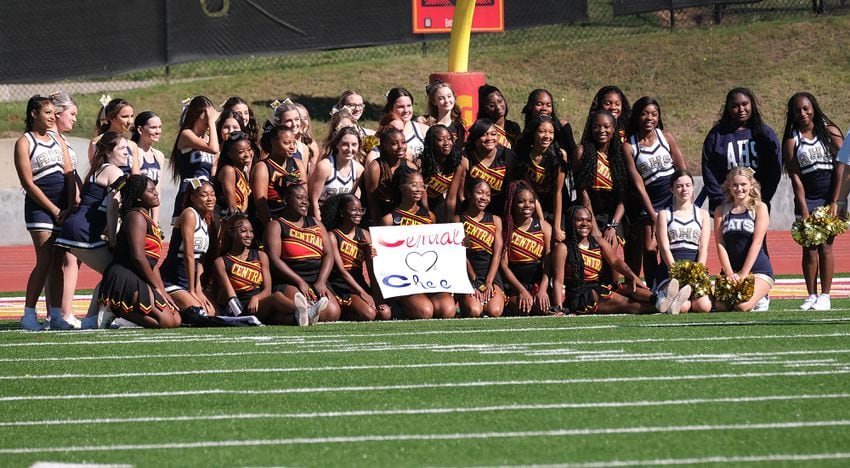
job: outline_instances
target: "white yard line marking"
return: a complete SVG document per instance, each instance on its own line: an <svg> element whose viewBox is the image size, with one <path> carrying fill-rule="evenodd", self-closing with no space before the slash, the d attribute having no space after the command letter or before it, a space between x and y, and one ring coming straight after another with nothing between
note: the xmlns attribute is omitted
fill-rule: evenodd
<svg viewBox="0 0 850 468"><path fill-rule="evenodd" d="M497 381L454 382L413 384L316 387L297 387L262 390L237 390L221 389L148 392L139 392L63 395L12 395L0 397L0 402L23 401L76 400L135 398L195 396L206 395L257 395L340 392L408 390L438 388L457 388L534 385L565 385L611 383L655 382L660 381L686 381L720 379L747 379L752 378L829 376L850 374L850 367L826 371L799 371L709 374L656 376L635 376L592 378L558 379Z"/></svg>
<svg viewBox="0 0 850 468"><path fill-rule="evenodd" d="M567 358L528 360L473 361L393 364L377 364L301 367L227 368L140 372L106 373L86 373L2 375L0 381L42 380L61 379L94 379L166 377L196 375L242 374L352 371L439 368L451 368L505 366L554 365L596 362L677 361L681 358L688 358L687 354L682 356L667 353L630 354L615 351L604 354L596 354L574 358ZM735 355L727 356L725 360L732 364L769 365L784 365L785 361L769 360L770 353L764 353L759 360L738 360ZM828 363L835 366L850 368L850 362L821 361L815 361L820 364ZM786 361L794 365L801 361Z"/></svg>
<svg viewBox="0 0 850 468"><path fill-rule="evenodd" d="M154 354L124 355L99 355L48 357L30 357L0 358L0 362L43 362L84 361L104 361L112 359L129 360L196 358L210 358L298 354L304 354L303 350L277 350L273 351L254 351L232 352ZM470 345L465 351L476 351L481 355L522 354L529 356L558 354L563 355L576 355L582 362L600 357L619 356L624 355L625 350L580 350L565 348L554 349L546 348L538 350L529 348L567 344L566 342L531 342L529 343ZM761 359L765 357L795 355L821 355L850 354L850 349L830 349L828 350L806 350L742 353L702 354L673 356L678 363L727 362L731 360ZM444 345L428 344L414 349L419 349L442 352ZM399 350L410 349L405 347L393 347L385 350ZM375 351L372 349L356 349L357 352ZM783 362L773 361L774 364ZM504 351L500 348L509 348Z"/></svg>
<svg viewBox="0 0 850 468"><path fill-rule="evenodd" d="M611 468L639 466L699 465L724 463L722 464L756 463L790 461L812 461L850 459L850 452L837 452L835 453L793 454L777 454L746 456L718 455L709 457L691 458L643 460L617 460L577 463L540 464L530 465L496 465L502 468L521 468L525 467L544 468Z"/></svg>
<svg viewBox="0 0 850 468"><path fill-rule="evenodd" d="M850 426L850 420L829 420L825 421L797 421L745 424L701 425L597 428L579 429L562 429L539 431L510 431L504 432L405 434L344 436L247 440L227 440L149 444L130 444L48 447L40 447L0 448L0 454L17 454L71 452L92 452L138 450L151 450L264 446L303 445L310 444L341 444L346 443L456 440L469 440L503 438L556 437L573 437L620 434L642 434L688 432L772 430L843 427Z"/></svg>
<svg viewBox="0 0 850 468"><path fill-rule="evenodd" d="M829 399L843 399L850 398L850 393L826 394L776 395L766 396L710 398L671 400L622 401L574 403L522 404L461 407L431 408L415 408L380 410L361 410L293 413L247 413L194 416L141 417L135 418L111 418L15 421L0 422L0 427L86 425L202 421L270 419L303 419L408 415L421 415L543 410L566 409L589 409L643 407L674 406L708 404L726 404Z"/></svg>

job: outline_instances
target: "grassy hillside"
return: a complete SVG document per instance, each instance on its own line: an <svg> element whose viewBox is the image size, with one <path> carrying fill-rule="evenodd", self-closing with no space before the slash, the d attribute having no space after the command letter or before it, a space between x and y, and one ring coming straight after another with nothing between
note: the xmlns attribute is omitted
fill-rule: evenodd
<svg viewBox="0 0 850 468"><path fill-rule="evenodd" d="M784 124L785 103L792 93L806 89L816 95L825 111L845 130L850 121L850 93L845 84L850 82L850 37L843 32L850 30L850 17L805 17L796 21L777 21L709 28L657 32L631 36L617 36L614 30L608 39L574 40L583 30L578 26L505 33L502 41L473 42L470 68L486 72L490 82L500 87L508 99L512 120L521 120L520 110L530 89L545 86L555 95L559 114L572 120L577 133L595 90L608 83L622 87L632 101L643 95L652 95L662 103L667 127L677 136L689 160L697 161L703 137L717 118L725 93L732 87L742 85L756 90L766 121L779 133ZM446 69L445 43L429 44L429 53L424 55L415 47L373 48L374 54L356 53L357 61L347 59L345 51L304 54L296 60L240 60L243 72L212 78L199 77L198 65L176 66L175 73L192 78L138 90L111 93L127 98L138 110L154 110L163 115L166 127L161 146L167 152L171 145L182 99L197 94L209 95L217 103L234 94L252 102L261 121L271 113L266 103L286 95L309 106L314 116L314 135L324 135L328 110L341 91L348 88L359 90L373 107L367 115L376 120L386 92L392 86L406 86L417 96L417 111L424 110L424 86L430 73ZM0 104L0 136L16 136L22 127L23 103ZM91 136L98 95L75 95L81 106L77 136ZM600 37L597 27L592 37Z"/></svg>

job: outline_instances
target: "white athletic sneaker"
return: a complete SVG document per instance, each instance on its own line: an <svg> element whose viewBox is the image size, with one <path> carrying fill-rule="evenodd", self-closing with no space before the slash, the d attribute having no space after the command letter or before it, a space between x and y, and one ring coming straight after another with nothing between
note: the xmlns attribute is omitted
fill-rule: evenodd
<svg viewBox="0 0 850 468"><path fill-rule="evenodd" d="M752 310L754 312L761 312L768 311L769 309L770 300L769 296L765 296L759 300L755 305Z"/></svg>
<svg viewBox="0 0 850 468"><path fill-rule="evenodd" d="M96 317L96 328L101 329L105 329L110 328L111 323L115 320L115 316L109 307L102 306L98 308L98 313Z"/></svg>
<svg viewBox="0 0 850 468"><path fill-rule="evenodd" d="M816 301L811 308L813 310L822 311L827 310L831 310L831 300L829 294L819 294Z"/></svg>
<svg viewBox="0 0 850 468"><path fill-rule="evenodd" d="M692 289L690 285L686 285L679 290L674 298L670 301L669 306L668 313L674 315L678 315L681 310L682 304L689 299Z"/></svg>
<svg viewBox="0 0 850 468"><path fill-rule="evenodd" d="M75 329L80 329L81 327L81 322L73 314L66 317L65 316L65 321L71 325Z"/></svg>
<svg viewBox="0 0 850 468"><path fill-rule="evenodd" d="M810 294L808 297L799 307L800 310L807 310L811 309L814 304L818 299L818 295L814 294Z"/></svg>
<svg viewBox="0 0 850 468"><path fill-rule="evenodd" d="M309 324L311 325L315 325L318 323L321 312L325 309L328 303L328 299L323 296L316 301L308 308Z"/></svg>
<svg viewBox="0 0 850 468"><path fill-rule="evenodd" d="M666 289L663 294L663 298L660 300L656 306L660 313L668 313L670 307L670 303L674 300L679 291L679 285L678 281L674 278L669 281Z"/></svg>
<svg viewBox="0 0 850 468"><path fill-rule="evenodd" d="M294 296L293 300L296 308L296 313L295 313L297 324L302 327L309 326L308 303L306 297L302 293L298 292Z"/></svg>
<svg viewBox="0 0 850 468"><path fill-rule="evenodd" d="M21 318L20 323L22 329L33 331L41 331L45 329L38 320L37 315L33 314L24 314Z"/></svg>

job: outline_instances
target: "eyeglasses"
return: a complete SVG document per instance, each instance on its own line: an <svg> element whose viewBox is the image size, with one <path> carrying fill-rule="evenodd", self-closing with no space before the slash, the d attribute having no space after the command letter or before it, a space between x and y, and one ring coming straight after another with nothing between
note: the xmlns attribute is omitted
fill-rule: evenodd
<svg viewBox="0 0 850 468"><path fill-rule="evenodd" d="M362 104L346 104L346 108L347 107L354 109L364 109L366 105Z"/></svg>

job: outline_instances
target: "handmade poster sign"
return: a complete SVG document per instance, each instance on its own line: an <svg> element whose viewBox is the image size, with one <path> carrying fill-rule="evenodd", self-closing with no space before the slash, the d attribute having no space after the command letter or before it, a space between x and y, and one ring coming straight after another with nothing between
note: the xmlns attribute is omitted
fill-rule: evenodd
<svg viewBox="0 0 850 468"><path fill-rule="evenodd" d="M376 278L383 296L387 298L423 293L433 293L446 292L469 294L473 292L466 269L466 249L463 244L464 234L463 225L459 223L405 226L371 227L370 232L373 246L378 254L372 259Z"/></svg>

